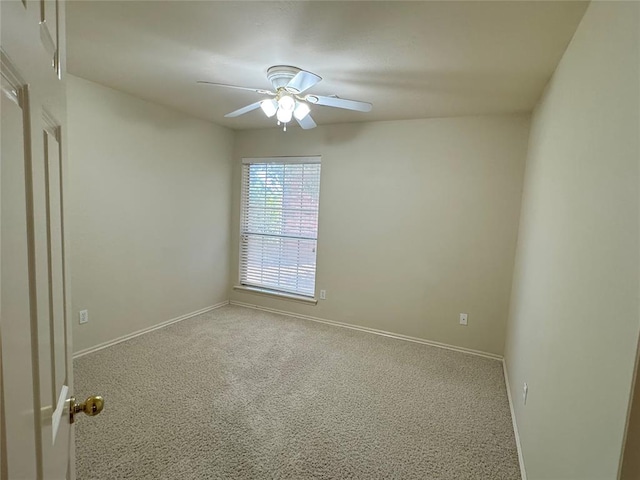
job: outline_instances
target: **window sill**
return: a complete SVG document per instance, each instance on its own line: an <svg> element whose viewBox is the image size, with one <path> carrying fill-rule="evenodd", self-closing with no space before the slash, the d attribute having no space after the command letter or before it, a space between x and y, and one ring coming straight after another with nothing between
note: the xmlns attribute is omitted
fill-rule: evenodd
<svg viewBox="0 0 640 480"><path fill-rule="evenodd" d="M288 293L287 293L256 287L247 286L243 285L236 285L232 289L252 293L253 293L270 297L299 302L309 304L316 305L318 299Z"/></svg>

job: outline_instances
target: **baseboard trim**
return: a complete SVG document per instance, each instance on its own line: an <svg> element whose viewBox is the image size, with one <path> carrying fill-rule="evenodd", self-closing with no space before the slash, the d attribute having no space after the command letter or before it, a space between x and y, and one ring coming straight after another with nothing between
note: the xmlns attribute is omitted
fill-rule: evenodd
<svg viewBox="0 0 640 480"><path fill-rule="evenodd" d="M174 318L148 328L142 329L134 332L100 344L98 345L81 350L73 354L73 359L75 359L83 356L126 341L139 336L167 326L219 308L228 305L229 301L227 300L211 306Z"/></svg>
<svg viewBox="0 0 640 480"><path fill-rule="evenodd" d="M233 305L260 310L292 317L350 329L406 341L423 344L436 347L459 352L483 357L499 361L503 360L502 356L490 353L442 343L381 330L341 322L300 314L290 312L232 300L229 303Z"/></svg>
<svg viewBox="0 0 640 480"><path fill-rule="evenodd" d="M510 386L506 363L505 359L503 359L502 362L506 388L512 421L518 456L519 464L521 475L522 480L527 480L526 472L520 439L517 424Z"/></svg>

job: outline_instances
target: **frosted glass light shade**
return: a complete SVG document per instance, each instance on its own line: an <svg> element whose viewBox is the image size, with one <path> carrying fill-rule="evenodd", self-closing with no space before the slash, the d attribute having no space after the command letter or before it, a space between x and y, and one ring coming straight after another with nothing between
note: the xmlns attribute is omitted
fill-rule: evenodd
<svg viewBox="0 0 640 480"><path fill-rule="evenodd" d="M288 123L292 118L293 111L291 110L287 110L281 107L280 107L277 112L277 119L282 123Z"/></svg>
<svg viewBox="0 0 640 480"><path fill-rule="evenodd" d="M271 99L267 100L263 100L260 104L261 109L262 109L266 116L270 118L271 117L276 114L276 112L278 109L278 104L275 100Z"/></svg>
<svg viewBox="0 0 640 480"><path fill-rule="evenodd" d="M295 101L291 96L285 95L278 100L279 108L280 109L292 112L295 106Z"/></svg>
<svg viewBox="0 0 640 480"><path fill-rule="evenodd" d="M307 116L310 112L310 108L309 107L306 103L298 102L298 103L294 111L294 115L296 119L301 120Z"/></svg>

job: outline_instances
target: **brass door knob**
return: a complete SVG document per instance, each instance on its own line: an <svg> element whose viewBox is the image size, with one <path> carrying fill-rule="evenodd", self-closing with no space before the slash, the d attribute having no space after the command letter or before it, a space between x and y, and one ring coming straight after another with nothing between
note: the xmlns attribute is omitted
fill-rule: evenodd
<svg viewBox="0 0 640 480"><path fill-rule="evenodd" d="M70 397L70 423L74 423L75 418L75 414L82 412L89 416L94 416L100 413L103 409L104 405L104 401L103 397L99 396L90 396L82 403L76 403L75 397Z"/></svg>

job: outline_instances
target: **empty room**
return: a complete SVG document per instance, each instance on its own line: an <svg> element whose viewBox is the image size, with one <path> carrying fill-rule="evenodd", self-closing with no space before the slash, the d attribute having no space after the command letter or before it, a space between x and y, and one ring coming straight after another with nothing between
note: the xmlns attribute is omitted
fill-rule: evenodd
<svg viewBox="0 0 640 480"><path fill-rule="evenodd" d="M0 221L0 479L5 480L227 479L640 480L640 389L637 385L640 325L640 1L149 1L1 0L0 5L1 104Z"/></svg>

